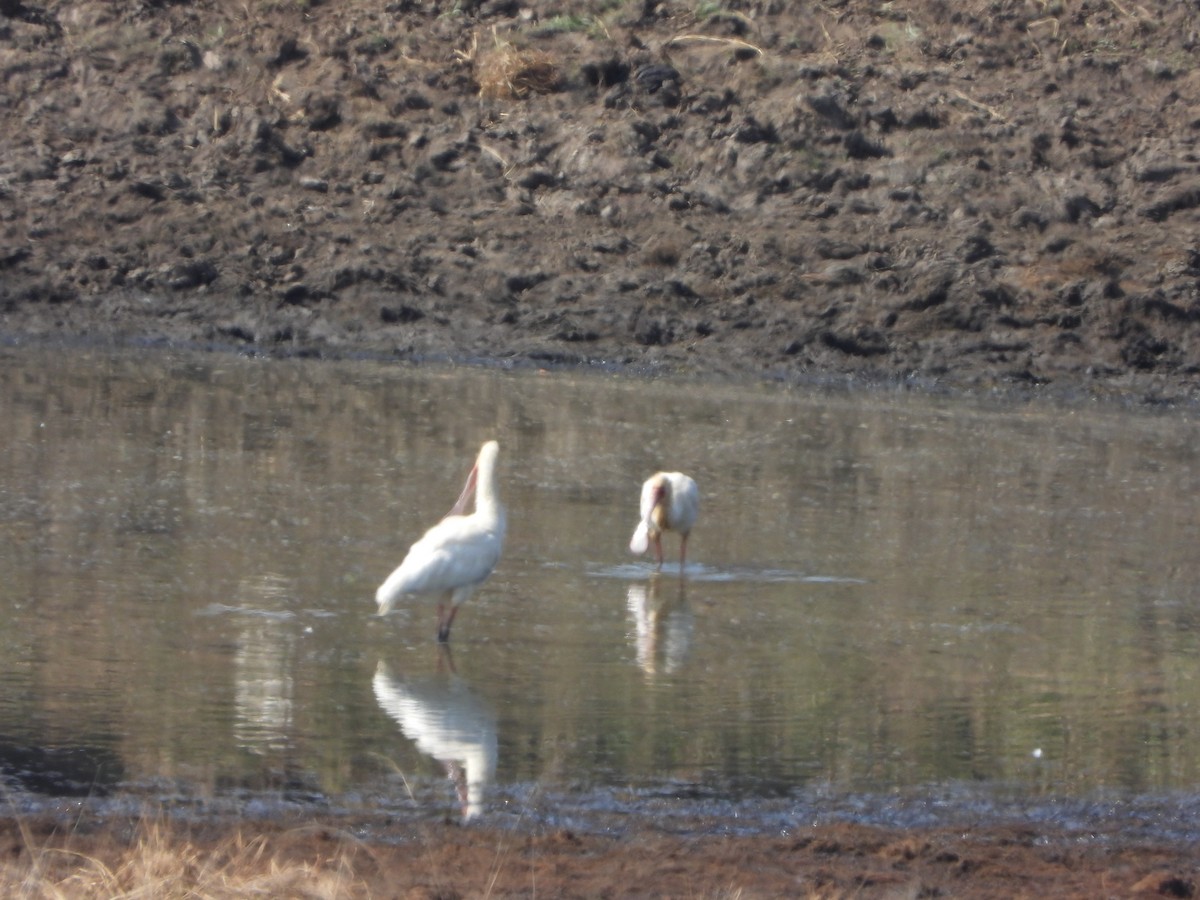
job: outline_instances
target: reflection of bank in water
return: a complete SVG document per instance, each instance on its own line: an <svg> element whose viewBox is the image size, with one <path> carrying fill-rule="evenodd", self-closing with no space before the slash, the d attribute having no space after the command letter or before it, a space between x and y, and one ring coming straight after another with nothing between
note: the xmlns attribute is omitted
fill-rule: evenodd
<svg viewBox="0 0 1200 900"><path fill-rule="evenodd" d="M638 666L648 675L671 674L680 668L690 648L694 617L686 602L686 590L684 581L669 580L665 591L660 590L662 579L656 575L644 584L630 585L627 592L627 605L634 627L630 635L636 650Z"/></svg>
<svg viewBox="0 0 1200 900"><path fill-rule="evenodd" d="M281 576L265 574L241 584L236 651L234 659L235 707L234 738L239 747L258 755L271 755L289 750L292 742L294 689L292 666L295 653L293 615L287 608L291 585Z"/></svg>
<svg viewBox="0 0 1200 900"><path fill-rule="evenodd" d="M404 735L414 742L419 750L440 762L455 785L464 820L470 820L482 812L485 789L495 776L498 750L495 713L489 704L472 691L466 682L454 671L447 646L440 645L439 671L432 675L415 678L395 677L386 663L380 661L373 681L374 692L379 706L396 721Z"/></svg>

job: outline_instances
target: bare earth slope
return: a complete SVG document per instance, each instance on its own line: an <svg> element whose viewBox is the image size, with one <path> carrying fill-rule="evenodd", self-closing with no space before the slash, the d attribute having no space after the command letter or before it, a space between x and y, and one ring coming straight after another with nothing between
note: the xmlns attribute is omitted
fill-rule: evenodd
<svg viewBox="0 0 1200 900"><path fill-rule="evenodd" d="M479 360L798 381L855 378L981 389L1000 387L1183 402L1200 400L1200 73L1197 5L1176 0L878 0L675 2L288 0L0 0L0 339L201 345L263 353ZM326 880L326 896L1194 896L1197 870L1191 849L998 828L951 834L829 826L778 838L673 837L632 822L628 836L518 835L484 829L339 843L353 822L276 834L269 823L245 823L260 843L245 844L239 829L172 837L171 877L234 876L220 867L243 847L256 865L300 858ZM129 827L74 832L7 821L1 882L87 896L80 871L102 873L95 896L116 896L139 845ZM309 896L311 872L289 887L272 867L276 896ZM186 895L239 896L238 885Z"/></svg>
<svg viewBox="0 0 1200 900"><path fill-rule="evenodd" d="M3 0L0 4L0 312L0 336L194 343L276 353L482 359L791 380L849 376L984 388L1014 385L1165 400L1196 400L1200 383L1200 168L1194 144L1200 132L1200 19L1193 4L1166 0L973 0L785 2L400 2Z"/></svg>

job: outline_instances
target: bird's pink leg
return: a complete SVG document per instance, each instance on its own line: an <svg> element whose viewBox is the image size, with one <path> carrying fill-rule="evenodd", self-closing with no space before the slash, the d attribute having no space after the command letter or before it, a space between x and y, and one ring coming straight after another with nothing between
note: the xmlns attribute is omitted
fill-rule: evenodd
<svg viewBox="0 0 1200 900"><path fill-rule="evenodd" d="M457 605L450 605L449 614L443 619L440 612L439 617L438 642L448 642L451 626L456 615L458 607Z"/></svg>
<svg viewBox="0 0 1200 900"><path fill-rule="evenodd" d="M438 642L436 645L438 653L436 665L436 672L443 673L447 671L451 674L458 674L454 663L449 644L445 642Z"/></svg>
<svg viewBox="0 0 1200 900"><path fill-rule="evenodd" d="M684 570L686 558L686 552L688 536L684 534L681 539L680 566L681 575Z"/></svg>
<svg viewBox="0 0 1200 900"><path fill-rule="evenodd" d="M451 760L443 762L448 777L454 785L460 804L461 811L464 819L468 816L469 811L467 778L465 767L455 761Z"/></svg>
<svg viewBox="0 0 1200 900"><path fill-rule="evenodd" d="M661 533L654 535L653 541L655 549L655 553L657 565L657 569L661 569L664 561L661 539Z"/></svg>

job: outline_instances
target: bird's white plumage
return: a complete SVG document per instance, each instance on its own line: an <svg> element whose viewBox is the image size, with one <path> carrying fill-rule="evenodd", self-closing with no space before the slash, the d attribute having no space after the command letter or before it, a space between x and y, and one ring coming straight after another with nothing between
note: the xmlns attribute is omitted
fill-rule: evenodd
<svg viewBox="0 0 1200 900"><path fill-rule="evenodd" d="M430 529L411 547L403 561L378 590L377 597L381 613L389 612L399 598L407 594L435 594L479 585L489 576L499 558L502 547L502 532L489 524L477 520L475 516L454 515L444 519Z"/></svg>
<svg viewBox="0 0 1200 900"><path fill-rule="evenodd" d="M469 515L452 513L428 530L409 550L404 560L378 589L376 599L381 615L388 613L402 597L409 595L450 595L450 620L457 608L488 578L498 561L502 550L506 527L505 511L499 500L494 475L499 444L490 440L481 450L455 511L463 507L473 491L475 495L475 510ZM439 637L444 640L449 631L449 621L439 621Z"/></svg>
<svg viewBox="0 0 1200 900"><path fill-rule="evenodd" d="M653 541L659 564L662 560L661 543L661 533L666 530L677 531L681 536L681 563L686 550L686 541L698 517L699 509L699 491L695 481L685 474L678 472L659 472L647 479L643 485L640 498L639 521L630 542L630 552L639 555L645 553Z"/></svg>

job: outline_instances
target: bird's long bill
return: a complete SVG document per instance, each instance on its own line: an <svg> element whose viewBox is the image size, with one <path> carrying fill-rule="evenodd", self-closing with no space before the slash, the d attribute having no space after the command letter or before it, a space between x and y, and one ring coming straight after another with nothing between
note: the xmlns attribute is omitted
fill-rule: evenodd
<svg viewBox="0 0 1200 900"><path fill-rule="evenodd" d="M475 490L478 473L478 464L476 463L469 474L466 483L460 496L446 516L463 515L466 513L468 503Z"/></svg>
<svg viewBox="0 0 1200 900"><path fill-rule="evenodd" d="M648 550L649 544L649 528L646 521L639 523L632 537L629 547L630 551L635 555L642 555Z"/></svg>

